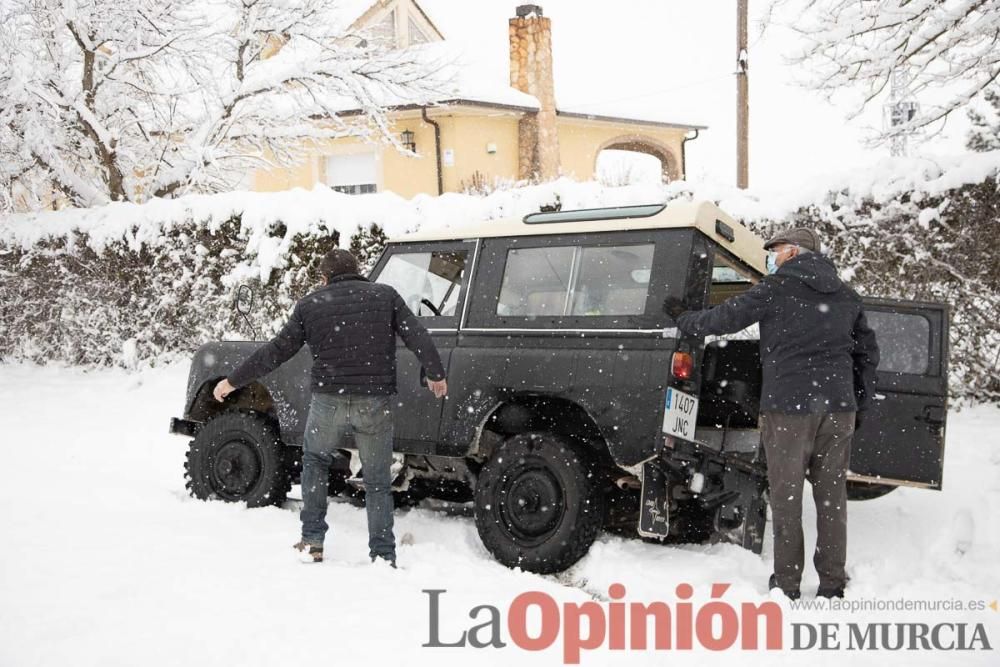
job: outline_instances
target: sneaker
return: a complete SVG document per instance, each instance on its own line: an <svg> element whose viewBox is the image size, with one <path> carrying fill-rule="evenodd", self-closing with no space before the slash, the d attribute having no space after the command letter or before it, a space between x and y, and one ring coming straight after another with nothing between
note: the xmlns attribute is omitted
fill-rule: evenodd
<svg viewBox="0 0 1000 667"><path fill-rule="evenodd" d="M387 562L393 569L397 569L396 561L395 557L391 557L391 558L379 555L381 556L370 556L372 563L375 563L376 559Z"/></svg>
<svg viewBox="0 0 1000 667"><path fill-rule="evenodd" d="M817 591L816 598L844 598L844 586L834 586L830 587L820 586Z"/></svg>
<svg viewBox="0 0 1000 667"><path fill-rule="evenodd" d="M302 539L293 546L299 553L299 557L302 562L309 563L317 563L323 561L323 547L309 544Z"/></svg>
<svg viewBox="0 0 1000 667"><path fill-rule="evenodd" d="M801 597L800 590L797 588L793 590L787 590L781 589L784 594L791 600L796 600ZM773 573L769 578L768 587L770 591L776 588L780 588L777 583L776 577Z"/></svg>

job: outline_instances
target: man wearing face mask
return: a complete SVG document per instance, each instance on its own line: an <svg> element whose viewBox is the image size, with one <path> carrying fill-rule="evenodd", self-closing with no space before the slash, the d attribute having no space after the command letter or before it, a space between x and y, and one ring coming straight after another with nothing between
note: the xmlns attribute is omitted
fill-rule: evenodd
<svg viewBox="0 0 1000 667"><path fill-rule="evenodd" d="M813 561L820 579L818 597L843 597L846 576L847 510L846 481L852 438L872 397L879 354L874 332L868 326L860 297L840 280L833 262L821 252L820 239L814 230L798 227L767 241L769 274L749 290L705 311L685 312L679 299L668 299L664 306L682 331L699 336L733 333L759 322L763 387L760 406L760 427L767 463L774 536L774 569L768 588L779 588L792 599L798 598L804 560L801 518L803 479L810 480L817 511L818 538Z"/></svg>

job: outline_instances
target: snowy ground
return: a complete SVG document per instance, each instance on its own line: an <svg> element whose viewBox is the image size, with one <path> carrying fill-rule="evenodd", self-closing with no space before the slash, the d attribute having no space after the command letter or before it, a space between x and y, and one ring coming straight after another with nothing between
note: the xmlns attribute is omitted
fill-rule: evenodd
<svg viewBox="0 0 1000 667"><path fill-rule="evenodd" d="M449 641L472 625L468 610L483 603L505 608L521 592L540 589L562 602L582 603L617 581L627 586L627 601L672 601L675 585L688 581L703 602L712 582L732 582L725 601L764 601L770 549L761 557L732 546L662 547L605 535L572 571L560 579L506 570L487 555L469 518L420 509L397 515L397 535L412 534L413 544L399 547L400 571L368 564L363 510L341 503L332 504L329 561L316 567L298 564L288 548L298 535L295 507L252 510L219 502L205 503L188 498L181 478L185 439L166 434L168 417L180 415L187 370L181 366L130 374L120 371L91 371L0 365L0 536L0 665L258 665L413 664L562 664L561 645L534 654L510 645L502 649L421 648L428 636L428 599L422 589L442 589L441 637ZM859 598L993 601L1000 595L1000 409L983 406L950 414L944 492L902 489L882 499L850 505L850 596ZM584 665L747 662L751 664L850 663L871 664L1000 664L1000 612L846 612L785 610L785 622L984 622L993 652L747 652L736 650L707 657L704 651L584 652ZM802 588L810 598L817 583L810 566ZM815 516L806 504L807 525Z"/></svg>

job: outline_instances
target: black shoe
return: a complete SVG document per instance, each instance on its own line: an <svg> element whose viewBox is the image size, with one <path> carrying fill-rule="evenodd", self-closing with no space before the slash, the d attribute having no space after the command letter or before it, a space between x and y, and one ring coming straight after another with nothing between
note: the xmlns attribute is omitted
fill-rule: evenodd
<svg viewBox="0 0 1000 667"><path fill-rule="evenodd" d="M844 598L844 586L834 587L828 587L820 586L817 591L816 598Z"/></svg>
<svg viewBox="0 0 1000 667"><path fill-rule="evenodd" d="M783 589L780 590L791 600L798 600L801 596L800 590L797 588L790 591ZM776 577L773 573L769 578L768 587L770 589L780 588L777 583Z"/></svg>
<svg viewBox="0 0 1000 667"><path fill-rule="evenodd" d="M391 558L379 555L380 556L370 556L372 564L376 561L376 558L388 562L393 569L397 569L396 561L395 557L391 557Z"/></svg>

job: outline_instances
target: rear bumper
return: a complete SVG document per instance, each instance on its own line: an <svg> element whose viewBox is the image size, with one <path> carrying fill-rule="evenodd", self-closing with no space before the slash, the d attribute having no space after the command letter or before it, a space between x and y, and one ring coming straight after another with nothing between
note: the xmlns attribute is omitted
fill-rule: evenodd
<svg viewBox="0 0 1000 667"><path fill-rule="evenodd" d="M171 418L169 428L170 433L187 437L194 437L204 423L195 421L177 418Z"/></svg>

